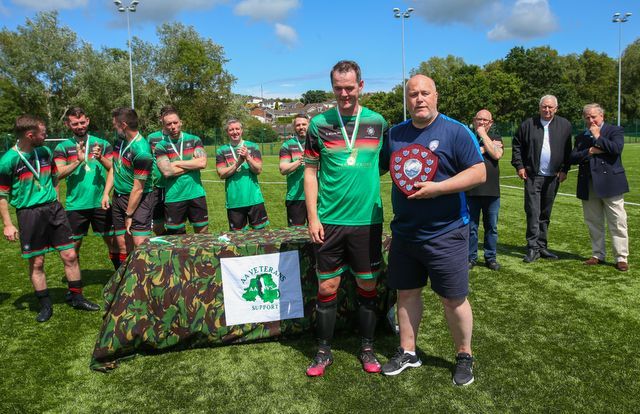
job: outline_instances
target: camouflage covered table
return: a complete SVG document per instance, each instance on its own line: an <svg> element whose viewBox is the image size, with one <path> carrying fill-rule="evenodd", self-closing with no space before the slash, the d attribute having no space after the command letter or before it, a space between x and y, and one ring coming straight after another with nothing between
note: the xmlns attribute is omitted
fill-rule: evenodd
<svg viewBox="0 0 640 414"><path fill-rule="evenodd" d="M104 287L105 310L104 319L95 346L90 365L91 369L103 371L115 368L119 360L139 354L238 343L311 331L318 285L314 269L313 249L305 228L289 228L289 229L228 233L229 242L219 241L218 235L165 236L157 242L148 242L136 249ZM272 322L226 326L220 263L221 258L284 252L298 250L304 311L304 317ZM353 326L355 311L355 296L353 278L344 276L339 293L338 329ZM379 294L385 299L380 302L380 316L386 314L388 300L385 284L379 283Z"/></svg>

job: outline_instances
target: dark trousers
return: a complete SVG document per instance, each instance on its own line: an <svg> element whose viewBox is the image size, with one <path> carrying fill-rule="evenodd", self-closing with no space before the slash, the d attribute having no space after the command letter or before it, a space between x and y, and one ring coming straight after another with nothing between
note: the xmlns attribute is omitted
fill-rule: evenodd
<svg viewBox="0 0 640 414"><path fill-rule="evenodd" d="M558 190L559 184L557 176L530 176L525 182L525 190L524 205L527 221L527 225L526 236L528 248L538 250L547 248L547 233L553 204Z"/></svg>

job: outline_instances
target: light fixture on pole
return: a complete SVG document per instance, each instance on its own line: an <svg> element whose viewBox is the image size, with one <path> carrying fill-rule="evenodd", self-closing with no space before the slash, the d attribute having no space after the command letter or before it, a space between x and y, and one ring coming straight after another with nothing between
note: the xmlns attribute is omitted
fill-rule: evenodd
<svg viewBox="0 0 640 414"><path fill-rule="evenodd" d="M118 11L126 14L127 19L128 41L129 63L130 84L131 104L132 109L135 109L134 102L134 97L132 61L132 50L131 43L130 24L129 13L136 12L139 0L132 0L127 7L123 6L121 0L114 0L114 3Z"/></svg>
<svg viewBox="0 0 640 414"><path fill-rule="evenodd" d="M617 12L613 14L612 23L619 23L619 45L618 68L618 96L617 111L618 109L617 125L620 126L621 122L621 27L622 23L627 22L632 13L627 12L623 15Z"/></svg>
<svg viewBox="0 0 640 414"><path fill-rule="evenodd" d="M409 8L402 12L399 8L393 8L394 17L401 19L402 45L402 78L403 100L403 120L407 120L406 101L405 74L405 64L404 31L404 20L409 18L411 14L414 10L413 8Z"/></svg>

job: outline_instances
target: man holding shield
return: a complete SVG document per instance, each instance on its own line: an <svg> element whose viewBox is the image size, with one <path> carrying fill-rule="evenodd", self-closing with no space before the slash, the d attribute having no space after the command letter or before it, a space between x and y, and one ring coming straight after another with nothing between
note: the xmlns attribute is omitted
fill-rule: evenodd
<svg viewBox="0 0 640 414"><path fill-rule="evenodd" d="M466 298L468 291L468 224L469 220L464 191L484 182L486 173L477 141L467 127L437 111L437 91L433 80L423 75L415 75L406 84L407 107L413 117L391 129L380 158L381 169L390 170L393 181L392 196L394 218L391 223L392 239L389 256L388 283L390 288L398 290L398 318L400 330L400 349L381 369L385 375L396 375L409 367L417 367L422 364L416 353L416 339L423 309L422 290L430 278L431 286L443 303L445 316L456 348L456 367L453 379L455 385L467 385L473 382L471 340L473 321L471 307Z"/></svg>

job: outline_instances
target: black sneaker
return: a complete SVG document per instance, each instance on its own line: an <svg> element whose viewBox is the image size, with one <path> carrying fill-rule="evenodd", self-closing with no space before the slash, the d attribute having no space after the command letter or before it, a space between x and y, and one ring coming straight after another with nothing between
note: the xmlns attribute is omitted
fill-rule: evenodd
<svg viewBox="0 0 640 414"><path fill-rule="evenodd" d="M405 352L403 348L399 347L393 357L386 362L382 367L382 373L388 376L392 376L396 375L400 373L404 370L411 367L415 368L421 366L422 364L421 360L419 359L417 355L411 355Z"/></svg>
<svg viewBox="0 0 640 414"><path fill-rule="evenodd" d="M474 267L476 266L477 262L476 260L469 260L468 265L468 269L470 270Z"/></svg>
<svg viewBox="0 0 640 414"><path fill-rule="evenodd" d="M45 322L49 320L52 316L53 312L53 310L52 306L43 306L40 310L36 317L36 321L39 322Z"/></svg>
<svg viewBox="0 0 640 414"><path fill-rule="evenodd" d="M326 368L332 364L333 360L331 352L318 351L314 359L311 363L306 370L306 375L312 377L323 376Z"/></svg>
<svg viewBox="0 0 640 414"><path fill-rule="evenodd" d="M82 295L72 295L70 302L71 306L75 309L89 311L100 311L100 306L88 300Z"/></svg>
<svg viewBox="0 0 640 414"><path fill-rule="evenodd" d="M470 384L474 382L473 370L473 366L474 358L470 354L466 353L458 353L456 357L456 362L455 371L453 377L453 384L459 386L465 386Z"/></svg>

